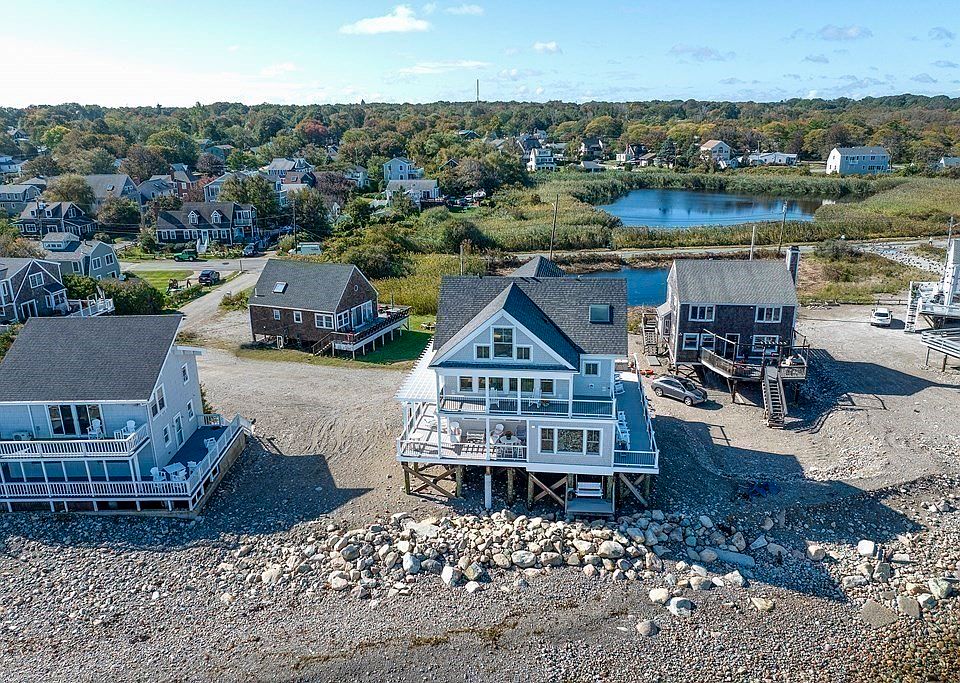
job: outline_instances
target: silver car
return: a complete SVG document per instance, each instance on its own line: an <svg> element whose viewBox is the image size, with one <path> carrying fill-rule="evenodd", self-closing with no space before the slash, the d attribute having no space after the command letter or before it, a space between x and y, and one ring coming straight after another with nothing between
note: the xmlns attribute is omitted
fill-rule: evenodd
<svg viewBox="0 0 960 683"><path fill-rule="evenodd" d="M652 382L653 393L659 397L665 396L683 401L686 405L690 406L702 403L707 400L706 392L689 380L677 376L667 375L658 378Z"/></svg>

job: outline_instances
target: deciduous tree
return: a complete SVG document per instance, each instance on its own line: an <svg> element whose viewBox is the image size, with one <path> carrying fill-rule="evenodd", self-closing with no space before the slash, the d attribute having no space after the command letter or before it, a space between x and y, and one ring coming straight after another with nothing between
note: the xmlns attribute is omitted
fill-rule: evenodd
<svg viewBox="0 0 960 683"><path fill-rule="evenodd" d="M86 212L90 212L95 200L95 196L92 188L83 177L75 174L65 174L50 182L43 196L48 200L55 202L73 202Z"/></svg>

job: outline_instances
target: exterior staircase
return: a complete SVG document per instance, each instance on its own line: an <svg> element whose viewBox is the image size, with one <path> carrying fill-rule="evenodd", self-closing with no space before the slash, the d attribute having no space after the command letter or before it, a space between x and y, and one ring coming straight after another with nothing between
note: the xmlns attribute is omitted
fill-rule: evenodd
<svg viewBox="0 0 960 683"><path fill-rule="evenodd" d="M658 343L657 322L655 316L645 316L643 322L643 329L644 351L645 355L656 355L658 350Z"/></svg>
<svg viewBox="0 0 960 683"><path fill-rule="evenodd" d="M197 238L196 246L196 250L198 254L203 254L207 252L209 247L209 237Z"/></svg>
<svg viewBox="0 0 960 683"><path fill-rule="evenodd" d="M764 407L764 414L767 426L773 428L783 428L787 412L786 407L786 399L782 379L776 366L765 366L762 384Z"/></svg>
<svg viewBox="0 0 960 683"><path fill-rule="evenodd" d="M328 351L330 351L333 356L333 345L335 338L334 333L330 332L322 336L313 346L311 350L311 353L316 356L322 355Z"/></svg>
<svg viewBox="0 0 960 683"><path fill-rule="evenodd" d="M917 283L911 282L909 292L909 300L906 314L904 331L907 333L915 333L921 299L920 294L920 289Z"/></svg>

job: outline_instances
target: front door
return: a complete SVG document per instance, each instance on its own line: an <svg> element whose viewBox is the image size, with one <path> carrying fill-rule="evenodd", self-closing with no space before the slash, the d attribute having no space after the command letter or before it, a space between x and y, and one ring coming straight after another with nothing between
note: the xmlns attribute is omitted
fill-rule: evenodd
<svg viewBox="0 0 960 683"><path fill-rule="evenodd" d="M36 317L38 314L38 308L35 300L31 300L21 304L20 308L21 314L21 319L24 321L31 317Z"/></svg>
<svg viewBox="0 0 960 683"><path fill-rule="evenodd" d="M174 418L174 429L178 447L183 446L184 440L182 418L179 412Z"/></svg>

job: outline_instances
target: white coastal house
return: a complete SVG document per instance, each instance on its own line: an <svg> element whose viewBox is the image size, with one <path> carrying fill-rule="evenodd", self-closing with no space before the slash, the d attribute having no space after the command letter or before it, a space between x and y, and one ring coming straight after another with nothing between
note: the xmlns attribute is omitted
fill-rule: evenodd
<svg viewBox="0 0 960 683"><path fill-rule="evenodd" d="M178 315L75 318L34 318L27 321L0 366L0 504L10 511L19 509L140 511L144 510L193 511L203 504L243 447L252 425L239 416L228 422L218 415L204 415L196 359L201 351L175 343L182 315Z"/></svg>
<svg viewBox="0 0 960 683"><path fill-rule="evenodd" d="M707 141L700 146L701 157L706 159L711 158L722 168L725 168L731 164L732 156L732 149L728 144L721 140L712 139Z"/></svg>
<svg viewBox="0 0 960 683"><path fill-rule="evenodd" d="M556 161L552 150L548 147L540 147L538 148L532 148L529 152L526 167L529 172L546 171L555 171L557 167Z"/></svg>
<svg viewBox="0 0 960 683"><path fill-rule="evenodd" d="M441 197L437 179L416 179L412 180L392 180L387 183L386 190L386 200L391 203L397 194L405 193L418 207L425 203L435 202L440 200Z"/></svg>
<svg viewBox="0 0 960 683"><path fill-rule="evenodd" d="M508 500L512 498L517 471L526 478L529 503L549 497L572 513L614 514L617 484L636 494L659 471L658 450L645 395L636 374L628 371L626 282L622 279L583 279L568 277L552 262L539 256L505 277L450 276L442 279L435 337L396 395L403 409L403 430L397 440L397 458L403 467L408 493L412 476L420 488L450 496L458 494L465 467L484 467L487 508L491 505L492 473L506 475ZM456 480L456 493L443 488L442 481Z"/></svg>
<svg viewBox="0 0 960 683"><path fill-rule="evenodd" d="M857 174L866 175L890 172L890 156L885 148L878 146L860 146L856 147L836 147L829 153L826 165L826 174L852 175Z"/></svg>
<svg viewBox="0 0 960 683"><path fill-rule="evenodd" d="M796 166L798 159L798 155L779 152L756 152L748 155L745 160L749 166L763 166L767 165L782 166Z"/></svg>
<svg viewBox="0 0 960 683"><path fill-rule="evenodd" d="M407 158L396 157L383 164L383 170L384 182L416 180L423 179L424 175L423 168L416 167L413 161Z"/></svg>

